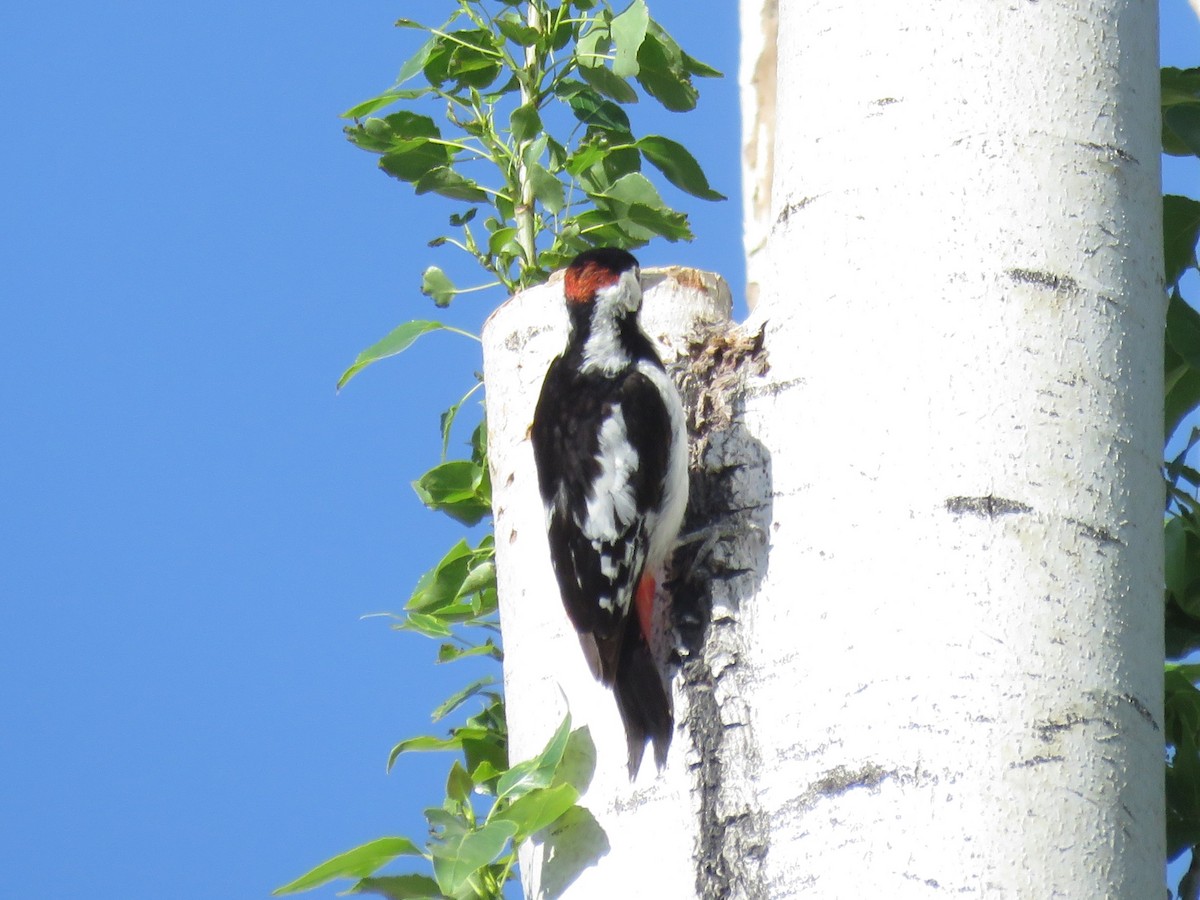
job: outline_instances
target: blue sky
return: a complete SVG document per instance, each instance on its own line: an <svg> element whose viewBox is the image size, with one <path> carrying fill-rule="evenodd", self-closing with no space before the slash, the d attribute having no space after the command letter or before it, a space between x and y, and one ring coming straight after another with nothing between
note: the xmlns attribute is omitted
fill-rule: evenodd
<svg viewBox="0 0 1200 900"><path fill-rule="evenodd" d="M0 12L0 106L10 134L0 147L0 400L5 418L0 464L0 891L11 897L258 898L331 854L382 834L422 835L420 808L438 800L448 757L413 758L384 775L386 752L400 738L431 730L427 712L472 673L430 666L434 645L361 615L401 607L414 581L459 535L452 523L420 507L408 483L438 459L438 413L461 395L478 365L478 347L456 335L431 335L400 360L375 366L335 396L335 379L357 352L400 322L436 312L417 290L421 270L455 252L425 248L445 215L374 169L374 158L345 144L336 114L390 84L414 37L390 26L412 4L292 2L175 4L127 2L7 4ZM652 11L691 53L732 76L703 83L699 111L685 117L639 109L637 124L691 146L728 203L706 205L663 190L692 213L696 244L652 246L639 254L644 265L679 263L720 270L741 290L735 4L712 4L698 17L689 0L654 0ZM1180 66L1200 63L1200 34L1183 0L1166 0L1165 58ZM446 319L474 331L498 298L472 294L456 301Z"/></svg>

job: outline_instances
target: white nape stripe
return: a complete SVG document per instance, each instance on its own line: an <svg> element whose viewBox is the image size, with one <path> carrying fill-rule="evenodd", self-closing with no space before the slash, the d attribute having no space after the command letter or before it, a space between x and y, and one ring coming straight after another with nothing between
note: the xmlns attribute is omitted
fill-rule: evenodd
<svg viewBox="0 0 1200 900"><path fill-rule="evenodd" d="M591 540L615 541L622 536L636 515L636 500L630 481L639 464L638 454L629 441L625 422L620 404L615 404L601 426L597 456L600 466L599 475L591 486L587 500L586 517L581 526L582 533Z"/></svg>
<svg viewBox="0 0 1200 900"><path fill-rule="evenodd" d="M616 282L598 290L591 317L590 332L583 348L582 371L600 370L611 375L630 364L630 358L620 339L619 321L629 315L637 312L641 305L642 295L639 277L639 271L636 267L621 273Z"/></svg>

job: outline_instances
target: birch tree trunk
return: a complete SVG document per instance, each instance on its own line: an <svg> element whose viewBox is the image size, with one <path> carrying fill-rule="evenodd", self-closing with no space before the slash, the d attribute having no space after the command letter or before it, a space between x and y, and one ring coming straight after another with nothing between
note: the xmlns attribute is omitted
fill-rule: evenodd
<svg viewBox="0 0 1200 900"><path fill-rule="evenodd" d="M663 774L647 762L634 785L624 779L624 739L611 696L591 680L554 589L526 429L546 365L563 344L561 293L553 282L507 303L485 328L489 428L512 759L534 755L568 711L587 731L571 762L588 783L579 813L522 848L527 896L685 898L1161 897L1163 888L1161 430L1163 324L1156 9L1151 0L1093 0L1089 3L779 4L774 152L747 157L773 160L754 274L760 302L743 328L722 327L700 292L646 297L651 330L674 347L693 425L692 501L685 530L708 526L708 537L677 550L670 620L657 649L673 663L677 732ZM670 291L713 284L681 276ZM709 321L692 342L693 318Z"/></svg>
<svg viewBox="0 0 1200 900"><path fill-rule="evenodd" d="M1138 898L1163 895L1161 680L1161 352L1165 303L1161 291L1156 6L1145 0L1097 0L1086 4L781 4L772 234L758 312L768 321L769 384L746 399L745 424L771 453L773 517L769 571L742 624L747 706L760 758L753 795L771 825L761 876L770 897L947 896Z"/></svg>

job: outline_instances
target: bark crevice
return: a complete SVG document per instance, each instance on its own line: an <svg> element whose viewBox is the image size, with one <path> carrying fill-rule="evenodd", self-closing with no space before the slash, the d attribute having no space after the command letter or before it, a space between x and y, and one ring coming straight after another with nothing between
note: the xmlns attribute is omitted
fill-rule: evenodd
<svg viewBox="0 0 1200 900"><path fill-rule="evenodd" d="M696 894L704 900L767 900L763 864L769 848L769 820L758 804L751 787L761 766L749 710L739 701L746 676L739 624L742 601L754 595L765 571L767 547L766 532L772 517L769 454L739 420L747 378L768 371L763 329L748 333L736 327L715 327L694 336L674 371L689 415L689 429L693 440L690 497L684 532L705 536L676 549L671 588L676 659L680 667L689 766L696 786L693 795L697 826L694 856Z"/></svg>

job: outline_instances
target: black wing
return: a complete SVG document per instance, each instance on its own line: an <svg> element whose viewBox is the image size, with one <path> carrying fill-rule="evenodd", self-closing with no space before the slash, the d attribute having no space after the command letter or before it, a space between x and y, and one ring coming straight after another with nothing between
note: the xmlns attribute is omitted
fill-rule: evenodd
<svg viewBox="0 0 1200 900"><path fill-rule="evenodd" d="M582 372L560 357L551 365L542 388L531 433L542 498L546 507L551 558L566 611L583 642L596 676L609 685L614 681L626 632L626 619L644 566L649 537L644 514L661 503L671 437L670 417L661 397L649 379L633 368L615 377Z"/></svg>

